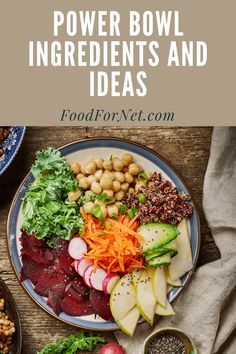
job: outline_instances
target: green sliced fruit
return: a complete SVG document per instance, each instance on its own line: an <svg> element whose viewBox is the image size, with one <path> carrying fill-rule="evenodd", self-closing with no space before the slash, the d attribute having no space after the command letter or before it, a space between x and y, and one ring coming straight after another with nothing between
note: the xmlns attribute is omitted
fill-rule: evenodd
<svg viewBox="0 0 236 354"><path fill-rule="evenodd" d="M149 266L154 267L156 267L162 265L169 265L171 262L171 258L170 253L168 253L164 255L159 257L156 257L147 262Z"/></svg>
<svg viewBox="0 0 236 354"><path fill-rule="evenodd" d="M120 279L112 290L110 298L110 308L113 316L116 322L124 318L128 313L136 304L136 296L134 287L132 282L132 278L130 273L128 273Z"/></svg>
<svg viewBox="0 0 236 354"><path fill-rule="evenodd" d="M163 267L164 266L160 266L155 269L152 275L152 285L153 293L157 302L162 306L165 308L166 307L167 299L167 284L165 271Z"/></svg>
<svg viewBox="0 0 236 354"><path fill-rule="evenodd" d="M156 250L162 246L163 246L175 239L179 233L178 229L175 227L169 224L159 223L150 223L148 224L142 225L138 230L138 231L142 237L143 236L144 240L141 245L143 254L151 250L153 251Z"/></svg>
<svg viewBox="0 0 236 354"><path fill-rule="evenodd" d="M177 239L176 240L178 251L178 255L172 258L171 263L169 267L169 274L171 281L175 281L182 277L185 273L191 270L193 266L192 261L192 254L191 250L189 234L188 223L187 219L183 219L178 226L178 229L180 233Z"/></svg>
<svg viewBox="0 0 236 354"><path fill-rule="evenodd" d="M138 270L134 271L131 273L133 284L135 288L136 289L138 285L138 283L142 274L142 270Z"/></svg>
<svg viewBox="0 0 236 354"><path fill-rule="evenodd" d="M140 312L136 305L135 307L132 308L124 318L118 321L117 320L117 324L123 332L129 336L132 336L134 332L138 322L140 316Z"/></svg>
<svg viewBox="0 0 236 354"><path fill-rule="evenodd" d="M152 324L155 312L156 304L156 300L152 290L152 283L151 279L153 274L153 270L149 269L143 271L138 284L137 289L136 302L137 300L137 306L140 312L143 317L148 323Z"/></svg>
<svg viewBox="0 0 236 354"><path fill-rule="evenodd" d="M166 307L167 308L165 308L159 304L157 304L155 313L160 316L171 316L175 315L175 313L172 306L171 305L167 300Z"/></svg>
<svg viewBox="0 0 236 354"><path fill-rule="evenodd" d="M165 272L166 276L167 284L172 285L170 286L181 287L182 285L181 281L180 279L172 280L169 275L169 270L168 268L170 267L165 267Z"/></svg>

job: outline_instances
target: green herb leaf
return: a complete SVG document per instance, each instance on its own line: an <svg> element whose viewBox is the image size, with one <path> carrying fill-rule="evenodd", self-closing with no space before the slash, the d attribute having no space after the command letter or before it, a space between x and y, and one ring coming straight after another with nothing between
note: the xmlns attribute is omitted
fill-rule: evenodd
<svg viewBox="0 0 236 354"><path fill-rule="evenodd" d="M96 204L95 204L92 209L91 213L97 218L100 220L103 220L104 218L104 216L101 210L101 209L100 205Z"/></svg>
<svg viewBox="0 0 236 354"><path fill-rule="evenodd" d="M97 200L100 201L105 201L106 197L107 197L107 193L102 193L97 195Z"/></svg>
<svg viewBox="0 0 236 354"><path fill-rule="evenodd" d="M95 345L99 343L105 343L105 338L91 333L85 334L85 332L84 331L80 331L78 335L78 336L71 335L70 337L61 339L57 344L49 344L43 349L39 352L36 354L76 354L78 350L83 350L92 351Z"/></svg>
<svg viewBox="0 0 236 354"><path fill-rule="evenodd" d="M130 219L131 219L135 216L138 211L138 209L134 207L133 207L127 211L127 213Z"/></svg>
<svg viewBox="0 0 236 354"><path fill-rule="evenodd" d="M138 174L138 181L139 181L145 185L147 182L148 181L147 176L145 173L146 172L142 172Z"/></svg>
<svg viewBox="0 0 236 354"><path fill-rule="evenodd" d="M24 197L22 207L24 218L22 228L30 234L35 234L37 238L47 240L50 245L52 245L51 239L56 237L61 238L70 239L74 232L82 232L84 221L80 214L79 209L83 201L83 196L77 202L70 202L68 199L68 192L72 192L78 190L78 185L67 162L60 152L50 147L50 148L36 153L37 158L31 169L31 171L35 179L29 186Z"/></svg>
<svg viewBox="0 0 236 354"><path fill-rule="evenodd" d="M146 195L145 197L144 193L140 193L137 195L139 202L144 204L146 201Z"/></svg>
<svg viewBox="0 0 236 354"><path fill-rule="evenodd" d="M125 214L127 214L127 210L128 210L126 205L125 204L121 204L123 205L120 205L119 209L120 213Z"/></svg>

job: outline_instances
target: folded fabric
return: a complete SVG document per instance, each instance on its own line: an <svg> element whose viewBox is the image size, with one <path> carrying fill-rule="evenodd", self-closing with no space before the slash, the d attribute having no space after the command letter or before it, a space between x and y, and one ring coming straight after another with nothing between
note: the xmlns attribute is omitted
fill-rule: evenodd
<svg viewBox="0 0 236 354"><path fill-rule="evenodd" d="M190 283L174 303L176 316L169 318L163 318L158 321L156 328L171 326L181 328L191 335L197 347L200 354L213 354L217 353L230 354L236 354L236 337L233 333L236 327L236 128L216 127L213 132L210 156L204 182L203 199L203 205L205 216L215 241L221 253L221 259L205 265L198 269ZM145 338L154 330L148 324L142 324L136 330L134 335L131 339L119 331L115 334L118 340L126 350L127 354L139 354ZM231 341L226 342L231 335Z"/></svg>

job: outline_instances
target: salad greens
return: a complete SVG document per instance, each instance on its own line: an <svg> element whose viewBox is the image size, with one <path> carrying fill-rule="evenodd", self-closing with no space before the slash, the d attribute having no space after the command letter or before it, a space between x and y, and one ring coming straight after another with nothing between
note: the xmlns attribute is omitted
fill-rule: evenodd
<svg viewBox="0 0 236 354"><path fill-rule="evenodd" d="M80 214L79 209L83 201L83 196L77 201L70 202L68 199L68 192L76 191L78 188L77 182L65 158L61 155L59 151L50 147L47 149L36 153L36 160L31 170L35 180L31 183L26 192L23 202L22 209L24 217L24 221L22 227L28 234L33 234L39 239L45 239L50 244L52 244L52 239L56 237L61 238L70 239L73 233L82 231L84 221Z"/></svg>
<svg viewBox="0 0 236 354"><path fill-rule="evenodd" d="M80 331L78 335L79 336L76 336L72 335L67 338L64 338L60 340L57 344L49 344L43 349L39 352L36 354L73 354L77 353L78 350L82 350L91 351L96 344L101 343L105 343L105 338L100 336L95 335L91 333L86 334L84 331Z"/></svg>

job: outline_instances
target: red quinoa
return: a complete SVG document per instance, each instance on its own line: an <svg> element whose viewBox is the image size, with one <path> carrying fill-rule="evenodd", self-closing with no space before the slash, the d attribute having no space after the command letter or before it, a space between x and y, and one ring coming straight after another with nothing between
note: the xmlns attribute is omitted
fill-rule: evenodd
<svg viewBox="0 0 236 354"><path fill-rule="evenodd" d="M143 187L137 192L126 194L125 199L125 203L129 208L134 207L138 208L138 220L140 225L145 224L151 222L159 222L168 223L173 225L177 225L183 218L187 217L192 214L192 206L190 203L190 198L188 194L183 193L179 193L178 189L169 181L165 180L160 173L154 172L152 175L147 187ZM140 203L137 197L139 193L143 193L146 198L146 203Z"/></svg>

